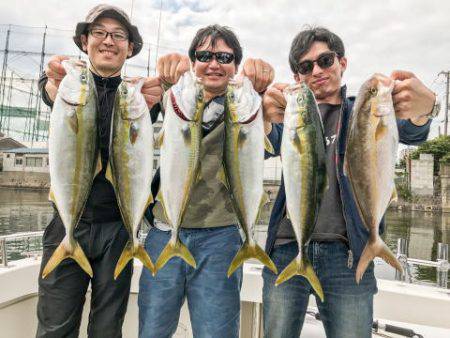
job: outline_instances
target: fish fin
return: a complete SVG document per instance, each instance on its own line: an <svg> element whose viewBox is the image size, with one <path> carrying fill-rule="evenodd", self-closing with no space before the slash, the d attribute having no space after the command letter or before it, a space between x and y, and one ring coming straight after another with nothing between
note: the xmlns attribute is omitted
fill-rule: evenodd
<svg viewBox="0 0 450 338"><path fill-rule="evenodd" d="M324 299L324 294L321 285L320 281L315 273L311 264L306 258L300 259L297 257L281 272L276 281L275 284L277 286L288 280L294 276L298 275L306 278L323 303Z"/></svg>
<svg viewBox="0 0 450 338"><path fill-rule="evenodd" d="M154 274L155 269L153 264L150 258L144 248L140 245L135 249L134 249L131 241L128 241L125 246L119 259L116 265L114 273L114 279L115 281L128 263L134 257L138 258L143 264L146 267Z"/></svg>
<svg viewBox="0 0 450 338"><path fill-rule="evenodd" d="M389 248L379 236L374 240L369 240L366 245L363 251L358 264L356 271L356 282L359 284L367 268L371 261L376 257L380 257L390 265L395 268L402 273L403 269L400 263L392 252Z"/></svg>
<svg viewBox="0 0 450 338"><path fill-rule="evenodd" d="M78 133L79 126L78 123L78 117L75 111L72 115L67 117L67 122L71 130L76 134Z"/></svg>
<svg viewBox="0 0 450 338"><path fill-rule="evenodd" d="M390 202L390 203L392 202L396 202L398 200L398 196L396 187L394 186L391 197Z"/></svg>
<svg viewBox="0 0 450 338"><path fill-rule="evenodd" d="M150 194L147 201L146 206L147 209L151 203L152 204L154 201L154 199L152 193L150 193Z"/></svg>
<svg viewBox="0 0 450 338"><path fill-rule="evenodd" d="M384 121L383 117L380 117L376 129L375 133L375 137L376 141L378 141L384 137L387 133L388 128L384 122Z"/></svg>
<svg viewBox="0 0 450 338"><path fill-rule="evenodd" d="M129 133L129 137L131 144L135 144L139 132L134 123L133 121L131 124L130 122Z"/></svg>
<svg viewBox="0 0 450 338"><path fill-rule="evenodd" d="M241 148L244 144L247 139L247 132L241 127L240 126L238 137L238 147Z"/></svg>
<svg viewBox="0 0 450 338"><path fill-rule="evenodd" d="M219 170L217 175L217 179L222 183L223 183L225 187L229 190L230 190L230 187L227 180L224 167L222 166Z"/></svg>
<svg viewBox="0 0 450 338"><path fill-rule="evenodd" d="M264 250L255 242L253 246L246 240L235 256L228 269L227 276L230 277L235 271L237 269L247 260L253 258L257 259L273 272L276 274L278 273L276 266Z"/></svg>
<svg viewBox="0 0 450 338"><path fill-rule="evenodd" d="M114 187L114 181L112 173L112 171L111 167L110 162L108 162L106 171L105 176L105 177Z"/></svg>
<svg viewBox="0 0 450 338"><path fill-rule="evenodd" d="M295 147L301 155L302 154L305 152L305 148L302 143L298 134L296 134L295 138L291 141L293 142Z"/></svg>
<svg viewBox="0 0 450 338"><path fill-rule="evenodd" d="M343 170L343 174L347 177L349 177L348 172L349 174L348 169L348 165L347 156L345 153L344 157Z"/></svg>
<svg viewBox="0 0 450 338"><path fill-rule="evenodd" d="M197 183L202 179L201 172L201 163L199 163L199 168L198 166L197 173L195 183Z"/></svg>
<svg viewBox="0 0 450 338"><path fill-rule="evenodd" d="M48 274L52 272L61 262L67 258L71 258L75 260L82 269L92 278L93 272L90 264L80 245L76 241L74 245L74 249L72 253L66 248L65 240L63 240L59 246L55 250L44 268L42 272L42 278L46 278Z"/></svg>
<svg viewBox="0 0 450 338"><path fill-rule="evenodd" d="M50 189L48 199L54 203L56 204L56 197L55 199L54 193L52 189Z"/></svg>
<svg viewBox="0 0 450 338"><path fill-rule="evenodd" d="M191 143L191 138L192 138L190 126L187 123L186 126L185 124L181 130L183 137L184 141L186 145L190 145Z"/></svg>
<svg viewBox="0 0 450 338"><path fill-rule="evenodd" d="M269 153L273 155L275 154L275 151L272 144L266 135L264 137L264 144L265 150Z"/></svg>
<svg viewBox="0 0 450 338"><path fill-rule="evenodd" d="M94 177L101 172L102 168L102 165L101 156L99 153L97 160L96 166L95 173Z"/></svg>
<svg viewBox="0 0 450 338"><path fill-rule="evenodd" d="M174 244L171 240L168 243L161 253L155 265L155 270L154 274L162 268L171 258L175 257L179 257L185 261L188 264L194 268L196 268L196 263L194 258L186 246L185 246L178 238Z"/></svg>
<svg viewBox="0 0 450 338"><path fill-rule="evenodd" d="M154 140L154 147L157 148L161 148L162 145L164 140L164 131L162 128L161 130L156 136Z"/></svg>
<svg viewBox="0 0 450 338"><path fill-rule="evenodd" d="M256 220L259 220L261 213L265 205L270 202L270 198L266 191L263 191L263 194L262 194L258 210L258 214L257 215Z"/></svg>

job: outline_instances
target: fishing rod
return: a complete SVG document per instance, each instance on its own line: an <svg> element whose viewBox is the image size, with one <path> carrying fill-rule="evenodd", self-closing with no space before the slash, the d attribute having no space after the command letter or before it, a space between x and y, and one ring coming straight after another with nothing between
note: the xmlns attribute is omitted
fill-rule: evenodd
<svg viewBox="0 0 450 338"><path fill-rule="evenodd" d="M385 332L391 333L405 337L416 338L424 338L421 334L417 333L411 329L397 326L383 323L378 321L379 320L374 320L372 324L372 328L375 333L378 333L379 329ZM307 310L307 314L311 315L312 316L317 320L321 321L321 317L319 312L311 310Z"/></svg>

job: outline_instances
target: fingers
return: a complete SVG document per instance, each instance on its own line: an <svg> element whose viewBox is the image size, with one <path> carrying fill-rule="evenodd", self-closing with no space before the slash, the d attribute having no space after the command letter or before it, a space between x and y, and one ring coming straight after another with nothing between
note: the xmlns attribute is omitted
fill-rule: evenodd
<svg viewBox="0 0 450 338"><path fill-rule="evenodd" d="M416 77L414 73L407 71L400 70L396 70L392 72L390 77L394 80L404 80Z"/></svg>
<svg viewBox="0 0 450 338"><path fill-rule="evenodd" d="M177 83L182 74L189 70L189 65L190 65L188 57L177 53L173 53L164 56L158 59L157 66L157 71L161 80L167 84L171 85Z"/></svg>
<svg viewBox="0 0 450 338"><path fill-rule="evenodd" d="M62 56L56 55L52 57L51 57L45 69L45 72L49 80L55 80L60 82L64 77L66 75L66 71L62 65L62 61L64 60L68 60L70 58L66 56Z"/></svg>
<svg viewBox="0 0 450 338"><path fill-rule="evenodd" d="M282 123L284 118L284 112L286 105L286 100L282 91L288 84L277 84L269 88L268 88L263 97L263 114L265 121L276 123Z"/></svg>
<svg viewBox="0 0 450 338"><path fill-rule="evenodd" d="M161 101L161 97L163 92L161 85L161 80L157 77L150 77L145 80L145 81L142 87L141 91L144 97L148 107L151 108L157 103Z"/></svg>
<svg viewBox="0 0 450 338"><path fill-rule="evenodd" d="M255 90L260 93L266 90L268 86L272 83L274 76L274 70L272 66L266 62L260 59L247 59L244 64L241 74L249 78L252 83Z"/></svg>

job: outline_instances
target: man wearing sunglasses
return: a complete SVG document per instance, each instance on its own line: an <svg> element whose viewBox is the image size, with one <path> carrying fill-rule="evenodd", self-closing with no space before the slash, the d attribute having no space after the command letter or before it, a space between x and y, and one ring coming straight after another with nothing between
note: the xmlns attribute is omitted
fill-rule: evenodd
<svg viewBox="0 0 450 338"><path fill-rule="evenodd" d="M200 338L215 337L237 338L239 334L240 304L240 291L242 280L242 266L229 279L226 274L230 264L241 245L241 240L229 194L224 186L216 177L222 165L224 118L224 95L229 81L235 76L242 59L242 49L237 37L229 28L218 25L212 25L199 30L193 40L189 49L189 58L174 53L163 57L158 62L158 74L167 86L176 83L181 75L192 65L193 70L204 86L204 95L207 102L203 117L203 132L201 162L202 178L194 187L179 237L195 258L197 266L196 270L179 258L172 258L154 277L147 271L143 270L140 281L139 303L139 337L144 338L171 338L176 331L182 304L187 300L194 337ZM152 259L156 261L170 237L170 230L160 203L156 203L146 215L153 225L147 236L145 247ZM249 77L257 91L264 91L273 79L273 68L263 60L246 60L243 69L243 74ZM159 183L157 174L152 186L153 194L157 193Z"/></svg>
<svg viewBox="0 0 450 338"><path fill-rule="evenodd" d="M289 58L290 66L296 82L304 81L315 94L323 121L327 147L327 171L329 188L324 194L316 225L307 252L324 291L325 299L323 303L315 296L327 337L351 337L360 338L371 337L373 310L373 296L377 290L373 261L358 286L355 281L355 270L368 236L355 205L348 181L343 175L343 163L347 128L355 97L346 97L346 87L342 85L342 78L347 66L343 42L337 35L324 28L310 28L300 32L292 42ZM274 283L277 277L265 267L263 273L264 337L269 338L296 338L300 335L307 308L309 297L313 292L308 282L302 277L297 276L276 287ZM393 93L393 100L397 117L400 141L406 144L419 144L427 139L431 119L439 110L435 103L435 95L410 72L396 71L390 76L397 81ZM298 250L291 224L285 213L286 197L283 180L270 219L266 249L280 272L297 256ZM283 116L286 103L282 91L288 84L276 84L266 91L263 100L266 132L274 147L279 156L283 127Z"/></svg>
<svg viewBox="0 0 450 338"><path fill-rule="evenodd" d="M85 296L90 283L92 291L88 330L88 337L122 337L122 326L127 306L133 267L131 261L117 279L113 279L115 266L128 239L128 234L122 223L120 212L112 185L105 177L106 165L108 161L111 120L116 91L121 81L121 71L126 59L137 55L142 47L142 39L136 26L132 25L126 13L119 8L108 5L98 5L90 10L85 21L78 23L75 31L74 42L80 50L87 54L98 95L98 134L102 165L102 171L95 177L85 209L75 230L74 235L88 258L93 269L94 277L90 278L73 259L68 259L58 266L44 280L39 273L39 296L37 308L38 320L37 337L78 337ZM39 82L44 102L51 107L56 97L59 84L66 74L61 62L69 57L63 56L54 56L49 61L45 71ZM47 227L43 239L43 256L41 266L41 271L65 235L65 229L55 208L55 216ZM160 99L162 91L159 78L147 78L142 90L150 110ZM156 111L151 120L156 120Z"/></svg>

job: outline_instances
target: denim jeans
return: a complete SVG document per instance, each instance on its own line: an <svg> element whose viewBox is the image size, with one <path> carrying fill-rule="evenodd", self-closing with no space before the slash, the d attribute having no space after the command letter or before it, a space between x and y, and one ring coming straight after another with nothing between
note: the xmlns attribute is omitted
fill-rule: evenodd
<svg viewBox="0 0 450 338"><path fill-rule="evenodd" d="M153 277L147 269L143 269L141 276L138 302L139 308L139 338L170 338L176 331L183 302L187 299L193 333L196 338L213 338L221 337L234 338L239 336L240 302L240 292L242 281L242 266L228 279L226 271L242 243L237 226L232 225L218 228L188 229L182 229L180 233L180 239L187 247L196 260L197 268L193 268L177 257L172 259ZM145 247L154 262L170 238L170 231L162 231L156 228L152 228L147 236Z"/></svg>
<svg viewBox="0 0 450 338"><path fill-rule="evenodd" d="M321 283L325 298L323 304L316 294L316 299L321 318L328 338L359 338L372 337L371 332L373 316L373 296L377 291L373 262L371 263L359 285L355 282L355 272L358 261L353 262L352 267L348 267L348 248L343 242L338 241L334 242L311 242L306 250L311 263ZM263 272L264 285L263 290L264 338L298 338L301 332L306 312L310 293L315 293L305 278L297 276L278 286L274 285L277 276L265 268ZM298 245L293 242L287 244L276 246L271 253L271 257L280 272L285 268L298 253Z"/></svg>

